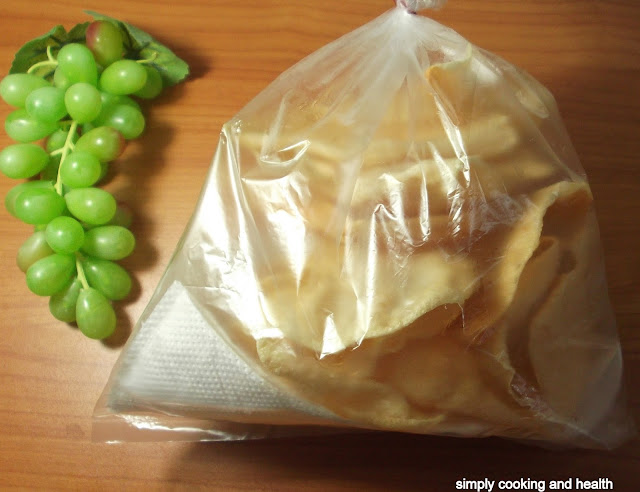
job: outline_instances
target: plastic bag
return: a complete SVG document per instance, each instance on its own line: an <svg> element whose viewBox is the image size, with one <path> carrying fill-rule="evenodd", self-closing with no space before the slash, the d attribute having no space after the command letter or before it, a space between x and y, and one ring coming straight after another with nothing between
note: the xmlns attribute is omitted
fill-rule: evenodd
<svg viewBox="0 0 640 492"><path fill-rule="evenodd" d="M285 72L225 125L200 201L166 272L118 362L95 414L95 438L104 440L235 439L355 429L373 429L473 437L494 435L553 445L613 448L630 435L634 428L623 402L621 353L607 291L591 192L550 93L528 74L472 44L447 27L410 12L444 2L406 1L377 19L321 49Z"/></svg>

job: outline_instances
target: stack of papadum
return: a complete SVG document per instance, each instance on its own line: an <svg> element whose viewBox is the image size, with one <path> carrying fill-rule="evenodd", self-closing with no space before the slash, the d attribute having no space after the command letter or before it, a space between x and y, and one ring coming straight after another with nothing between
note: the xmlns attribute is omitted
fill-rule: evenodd
<svg viewBox="0 0 640 492"><path fill-rule="evenodd" d="M613 447L628 435L632 426L621 402L621 354L606 284L591 191L564 129L552 95L534 79L500 59L469 44L440 25L441 51L416 42L409 52L390 56L387 44L378 55L371 53L372 32L357 31L332 52L316 54L284 75L225 126L211 177L217 199L201 202L200 218L223 208L224 229L213 220L206 231L188 233L176 260L187 273L181 279L207 318L216 321L228 342L264 375L297 396L332 413L344 424L356 427L459 436L498 436L585 447ZM213 258L224 258L229 271L206 271ZM244 296L246 309L230 310L232 294ZM378 43L398 42L379 34ZM390 29L379 21L374 29Z"/></svg>
<svg viewBox="0 0 640 492"><path fill-rule="evenodd" d="M433 65L424 72L424 83L400 87L358 163L339 142L350 124L340 108L317 107L299 127L311 128L315 119L323 124L302 142L287 146L275 163L264 157L264 135L247 133L239 138L239 146L256 152L255 168L243 161L243 190L257 229L270 238L264 241L270 261L258 275L265 316L282 335L255 338L255 349L260 363L302 395L352 422L377 428L470 436L495 435L589 445L605 445L618 438L607 420L620 388L620 351L604 279L598 233L590 189L576 162L565 159L570 150L552 147L543 133L563 131L552 96L532 78L469 46L463 60ZM296 163L282 173L283 161ZM269 164L277 164L274 176L269 176ZM348 98L340 103L346 107L354 102Z"/></svg>

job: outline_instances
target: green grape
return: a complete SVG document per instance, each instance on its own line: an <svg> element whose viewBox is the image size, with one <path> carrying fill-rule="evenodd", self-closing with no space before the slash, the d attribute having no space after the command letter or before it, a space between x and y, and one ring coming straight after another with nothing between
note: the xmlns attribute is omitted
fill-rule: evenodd
<svg viewBox="0 0 640 492"><path fill-rule="evenodd" d="M57 87L47 86L36 89L30 93L26 100L25 107L30 116L40 121L47 122L56 122L65 116L67 113L64 100L65 92Z"/></svg>
<svg viewBox="0 0 640 492"><path fill-rule="evenodd" d="M133 220L132 211L125 203L117 202L116 212L111 220L103 225L112 225L124 227L128 229L131 225ZM102 226L96 226L86 223L82 225L88 230Z"/></svg>
<svg viewBox="0 0 640 492"><path fill-rule="evenodd" d="M28 143L26 144L16 144L8 146L0 152L0 170L7 176L14 179L24 179L32 177L44 169L48 163L49 157L46 151L38 145Z"/></svg>
<svg viewBox="0 0 640 492"><path fill-rule="evenodd" d="M8 104L15 107L24 108L27 97L31 92L39 88L51 85L47 81L40 77L32 74L21 73L7 75L0 83L0 97Z"/></svg>
<svg viewBox="0 0 640 492"><path fill-rule="evenodd" d="M41 180L36 181L32 181L21 183L11 188L5 197L5 207L9 213L17 218L15 209L16 205L16 199L25 191L33 189L45 189L54 190L53 184L51 181Z"/></svg>
<svg viewBox="0 0 640 492"><path fill-rule="evenodd" d="M35 231L20 247L17 254L17 264L22 272L26 272L30 266L39 260L47 256L54 254L54 252L46 241L45 235L45 231Z"/></svg>
<svg viewBox="0 0 640 492"><path fill-rule="evenodd" d="M91 153L84 151L74 151L66 157L60 168L60 174L63 184L71 188L81 188L88 187L97 182L100 177L102 170L100 161Z"/></svg>
<svg viewBox="0 0 640 492"><path fill-rule="evenodd" d="M54 156L50 156L47 164L40 174L40 179L45 180L54 181L57 179L59 167L60 163L61 155L56 155Z"/></svg>
<svg viewBox="0 0 640 492"><path fill-rule="evenodd" d="M116 315L109 301L104 295L94 288L88 288L80 291L76 307L76 321L80 329L85 336L94 339L103 339L108 337L115 331L116 321Z"/></svg>
<svg viewBox="0 0 640 492"><path fill-rule="evenodd" d="M131 227L132 219L132 213L129 207L122 203L117 203L117 208L113 218L106 225L112 225L121 226L127 228Z"/></svg>
<svg viewBox="0 0 640 492"><path fill-rule="evenodd" d="M100 87L105 91L117 95L124 95L131 94L143 88L146 82L147 77L147 73L142 65L132 60L119 60L106 67L100 77Z"/></svg>
<svg viewBox="0 0 640 492"><path fill-rule="evenodd" d="M103 91L101 94L102 105L100 114L91 122L97 126L108 126L116 128L118 127L107 122L112 117L115 107L120 106L128 106L142 113L142 111L139 104L128 96L122 95L114 95Z"/></svg>
<svg viewBox="0 0 640 492"><path fill-rule="evenodd" d="M65 144L68 134L68 130L59 129L54 132L47 138L45 147L47 152L51 153L56 150L63 148ZM74 143L78 140L78 135L75 131L71 139L71 142Z"/></svg>
<svg viewBox="0 0 640 492"><path fill-rule="evenodd" d="M59 292L51 296L49 302L49 308L52 315L57 319L64 322L70 323L76 321L76 308L77 302L82 286L80 280L76 277L68 286Z"/></svg>
<svg viewBox="0 0 640 492"><path fill-rule="evenodd" d="M161 76L157 69L146 64L144 67L147 73L147 77L146 82L142 89L135 92L134 91L134 95L144 99L152 99L158 96L161 92L163 88L163 81Z"/></svg>
<svg viewBox="0 0 640 492"><path fill-rule="evenodd" d="M35 141L45 137L57 130L58 126L56 122L44 122L36 119L29 115L25 109L18 109L9 114L5 121L5 130L11 139L21 142L26 143Z"/></svg>
<svg viewBox="0 0 640 492"><path fill-rule="evenodd" d="M86 46L76 43L71 43L62 47L59 52L57 58L59 68L66 78L73 84L80 82L85 82L95 86L97 82L98 73L96 63L91 52Z"/></svg>
<svg viewBox="0 0 640 492"><path fill-rule="evenodd" d="M101 115L103 118L101 124L111 127L119 131L125 139L130 140L139 137L145 128L145 121L144 117L140 111L133 107L128 105L114 105Z"/></svg>
<svg viewBox="0 0 640 492"><path fill-rule="evenodd" d="M135 247L135 238L131 232L124 227L112 225L107 225L94 228L86 232L84 244L82 246L82 251L94 257L106 260L120 260L130 255Z"/></svg>
<svg viewBox="0 0 640 492"><path fill-rule="evenodd" d="M108 21L99 20L93 22L87 27L86 34L86 42L87 46L92 52L97 62L105 67L122 58L123 50L123 41L121 32L114 24Z"/></svg>
<svg viewBox="0 0 640 492"><path fill-rule="evenodd" d="M96 126L93 121L89 123L85 123L81 125L81 134L83 135L96 128Z"/></svg>
<svg viewBox="0 0 640 492"><path fill-rule="evenodd" d="M59 216L50 221L47 226L45 232L46 241L53 250L57 253L66 254L70 254L78 251L83 244L85 234L82 225L76 220L70 217L64 216Z"/></svg>
<svg viewBox="0 0 640 492"><path fill-rule="evenodd" d="M132 284L131 278L126 270L118 264L111 261L88 257L82 263L84 273L89 285L98 290L110 300L122 300L129 294Z"/></svg>
<svg viewBox="0 0 640 492"><path fill-rule="evenodd" d="M101 171L100 176L98 180L98 182L102 181L107 175L109 171L109 164L106 162L101 162Z"/></svg>
<svg viewBox="0 0 640 492"><path fill-rule="evenodd" d="M69 114L77 123L82 124L90 122L97 117L100 112L101 106L101 102L100 91L88 83L81 82L73 85L67 90L64 96L64 103Z"/></svg>
<svg viewBox="0 0 640 492"><path fill-rule="evenodd" d="M75 217L81 221L94 225L104 224L111 220L115 213L116 209L116 202L113 196L106 191L98 188L77 188L68 192L65 196L66 203L69 210Z"/></svg>
<svg viewBox="0 0 640 492"><path fill-rule="evenodd" d="M70 283L75 270L76 265L74 256L54 253L39 260L30 266L26 273L27 285L31 291L40 296L50 296L55 294L63 289Z"/></svg>
<svg viewBox="0 0 640 492"><path fill-rule="evenodd" d="M105 126L101 126L91 130L79 138L75 146L75 151L85 151L93 154L102 162L108 162L113 160L121 154L125 146L125 141L121 134L113 128Z"/></svg>
<svg viewBox="0 0 640 492"><path fill-rule="evenodd" d="M101 97L102 107L100 115L93 121L99 126L102 124L100 122L104 117L103 113L111 107L118 105L127 105L133 107L139 111L142 111L140 105L134 100L130 97L125 95L117 95L111 94L107 92L101 91Z"/></svg>
<svg viewBox="0 0 640 492"><path fill-rule="evenodd" d="M71 80L69 79L59 67L57 67L54 73L53 84L58 88L64 91L66 91L72 84Z"/></svg>
<svg viewBox="0 0 640 492"><path fill-rule="evenodd" d="M15 216L26 223L35 225L42 224L46 224L63 213L65 208L65 199L53 190L44 188L36 188L24 191L17 196L15 200Z"/></svg>
<svg viewBox="0 0 640 492"><path fill-rule="evenodd" d="M61 148L65 145L68 132L62 129L58 129L48 136L46 140L45 147L47 152L52 152Z"/></svg>

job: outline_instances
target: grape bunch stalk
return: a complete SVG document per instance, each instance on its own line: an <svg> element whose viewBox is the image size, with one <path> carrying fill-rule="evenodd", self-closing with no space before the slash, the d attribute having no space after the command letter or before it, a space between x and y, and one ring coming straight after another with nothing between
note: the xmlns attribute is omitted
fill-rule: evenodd
<svg viewBox="0 0 640 492"><path fill-rule="evenodd" d="M139 105L131 96L146 99L155 98L163 89L163 77L153 65L154 53L147 59L129 59L122 57L125 53L123 29L109 20L97 20L86 26L85 42L70 42L56 47L46 46L46 59L34 63L24 73L10 73L0 83L0 97L16 109L8 115L5 124L6 133L16 142L0 151L0 171L10 178L28 180L12 188L5 197L5 205L9 213L26 223L34 226L34 233L19 247L17 265L25 273L28 289L40 296L50 296L49 309L55 318L68 323L75 322L83 334L92 339L104 339L114 332L117 319L111 302L125 299L133 285L129 273L116 262L132 254L136 241L130 230L131 214L125 205L117 203L112 194L96 186L106 175L109 164L123 152L127 140L136 139L145 129L145 119ZM36 142L45 138L43 146Z"/></svg>

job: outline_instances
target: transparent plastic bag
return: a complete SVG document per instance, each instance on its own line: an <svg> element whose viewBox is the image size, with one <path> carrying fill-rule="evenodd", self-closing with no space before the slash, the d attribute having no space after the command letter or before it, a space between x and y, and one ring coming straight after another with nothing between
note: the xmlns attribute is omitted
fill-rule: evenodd
<svg viewBox="0 0 640 492"><path fill-rule="evenodd" d="M95 437L102 440L231 439L362 429L476 437L494 435L550 445L611 448L630 436L634 428L623 401L621 352L607 290L591 191L550 93L528 74L472 44L450 29L411 12L444 2L408 1L306 58L284 73L225 125L200 201L163 278L121 356L95 413Z"/></svg>

